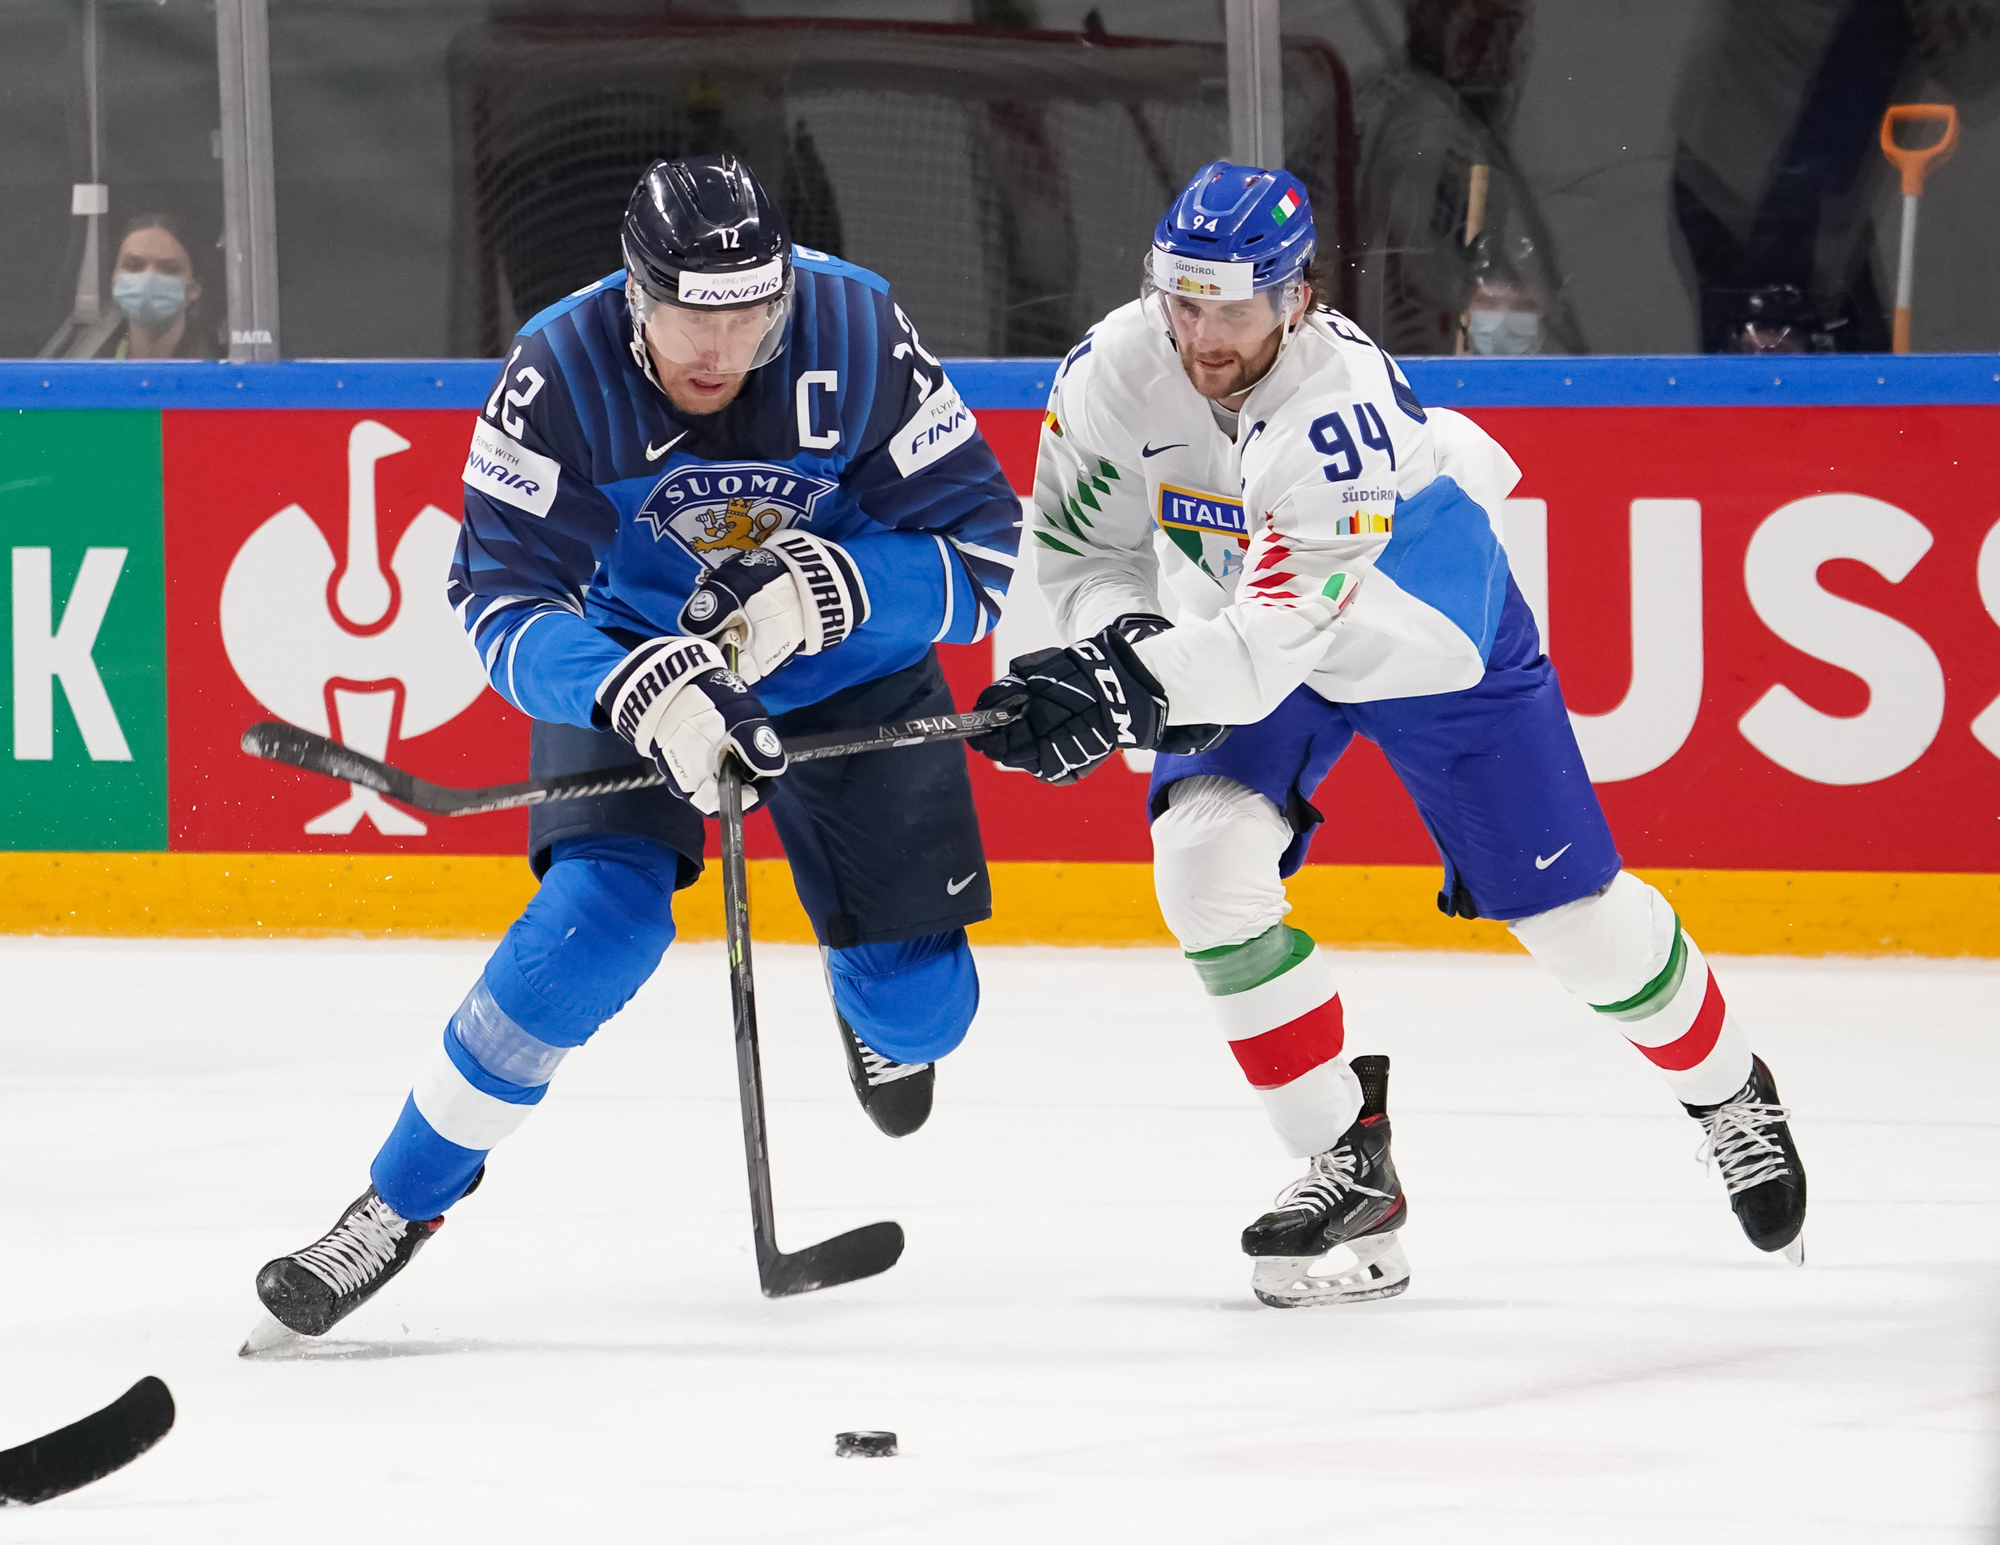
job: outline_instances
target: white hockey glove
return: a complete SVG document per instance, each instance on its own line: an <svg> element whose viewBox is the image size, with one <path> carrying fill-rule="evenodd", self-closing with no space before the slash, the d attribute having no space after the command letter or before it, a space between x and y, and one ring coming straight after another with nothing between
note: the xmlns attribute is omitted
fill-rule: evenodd
<svg viewBox="0 0 2000 1545"><path fill-rule="evenodd" d="M594 695L604 723L659 767L672 791L709 816L720 812L718 773L724 754L735 754L746 768L745 809L755 803L757 784L781 775L788 765L784 749L759 699L740 675L727 669L718 650L704 640L666 635L636 647L602 682Z"/></svg>
<svg viewBox="0 0 2000 1545"><path fill-rule="evenodd" d="M760 547L729 559L706 575L680 613L679 625L686 634L716 641L731 633L739 644L738 673L753 683L773 673L795 654L816 655L839 644L867 620L871 607L860 569L843 547L799 529L779 531Z"/></svg>

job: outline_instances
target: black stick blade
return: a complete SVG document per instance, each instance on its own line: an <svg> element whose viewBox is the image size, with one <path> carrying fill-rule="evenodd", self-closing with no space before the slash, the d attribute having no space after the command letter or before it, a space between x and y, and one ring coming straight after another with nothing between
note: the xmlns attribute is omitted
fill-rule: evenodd
<svg viewBox="0 0 2000 1545"><path fill-rule="evenodd" d="M240 738L240 746L247 754L356 784L401 799L410 792L411 776L316 734L282 721L261 721L248 727Z"/></svg>
<svg viewBox="0 0 2000 1545"><path fill-rule="evenodd" d="M898 1223L880 1222L845 1233L792 1254L779 1254L761 1270L761 1288L766 1297L789 1296L835 1286L883 1273L896 1264L905 1248L905 1236Z"/></svg>
<svg viewBox="0 0 2000 1545"><path fill-rule="evenodd" d="M138 1381L116 1401L77 1422L0 1454L0 1504L32 1505L72 1491L119 1470L160 1441L174 1425L175 1406L166 1384L152 1375Z"/></svg>

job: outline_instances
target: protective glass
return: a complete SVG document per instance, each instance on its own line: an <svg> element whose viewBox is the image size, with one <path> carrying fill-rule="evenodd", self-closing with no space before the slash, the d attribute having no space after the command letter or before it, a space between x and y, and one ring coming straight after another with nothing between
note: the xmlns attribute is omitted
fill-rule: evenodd
<svg viewBox="0 0 2000 1545"><path fill-rule="evenodd" d="M685 307L653 297L634 281L628 280L627 293L634 317L659 355L676 366L723 375L736 375L761 367L781 352L792 301L792 283L779 294L760 304L730 309Z"/></svg>

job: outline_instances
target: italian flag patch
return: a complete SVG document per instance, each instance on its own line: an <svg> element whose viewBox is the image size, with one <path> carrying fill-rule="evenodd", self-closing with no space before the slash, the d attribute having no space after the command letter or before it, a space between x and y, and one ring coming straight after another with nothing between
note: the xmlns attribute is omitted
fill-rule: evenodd
<svg viewBox="0 0 2000 1545"><path fill-rule="evenodd" d="M1287 221L1299 208L1299 200L1295 194L1288 190L1274 208L1274 216L1277 222L1281 224Z"/></svg>

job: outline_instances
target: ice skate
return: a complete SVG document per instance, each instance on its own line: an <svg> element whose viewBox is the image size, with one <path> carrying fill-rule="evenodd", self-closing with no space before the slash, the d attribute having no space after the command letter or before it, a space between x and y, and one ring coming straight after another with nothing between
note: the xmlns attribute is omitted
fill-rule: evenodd
<svg viewBox="0 0 2000 1545"><path fill-rule="evenodd" d="M1261 1302L1279 1308L1390 1298L1407 1289L1410 1273L1398 1233L1407 1217L1407 1206L1391 1157L1391 1127L1386 1112L1387 1057L1369 1056L1352 1061L1365 1097L1360 1116L1333 1147L1315 1156L1307 1173L1278 1196L1273 1209L1244 1230L1241 1248L1254 1259L1252 1290Z"/></svg>
<svg viewBox="0 0 2000 1545"><path fill-rule="evenodd" d="M415 1221L402 1218L371 1187L345 1210L332 1229L316 1243L267 1263L258 1274L255 1288L266 1312L249 1334L238 1355L251 1356L280 1347L296 1337L320 1337L369 1299L401 1271L443 1223L443 1217ZM469 1195L483 1177L483 1165L465 1194Z"/></svg>
<svg viewBox="0 0 2000 1545"><path fill-rule="evenodd" d="M935 1064L902 1064L886 1058L866 1045L836 1010L836 1016L851 1083L863 1109L881 1132L892 1137L906 1136L922 1127L931 1112L935 1080Z"/></svg>
<svg viewBox="0 0 2000 1545"><path fill-rule="evenodd" d="M1702 1162L1721 1169L1733 1210L1748 1240L1763 1252L1781 1252L1795 1265L1804 1265L1803 1227L1807 1203L1807 1178L1788 1125L1789 1109L1780 1103L1773 1078L1761 1058L1753 1057L1751 1077L1735 1095L1716 1105L1685 1107L1707 1132L1699 1153Z"/></svg>

